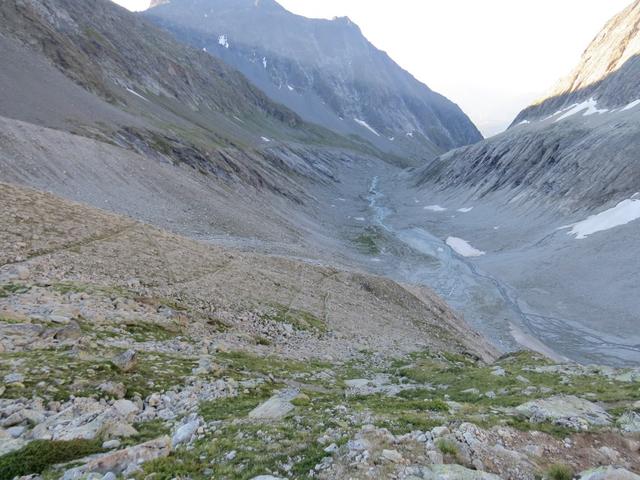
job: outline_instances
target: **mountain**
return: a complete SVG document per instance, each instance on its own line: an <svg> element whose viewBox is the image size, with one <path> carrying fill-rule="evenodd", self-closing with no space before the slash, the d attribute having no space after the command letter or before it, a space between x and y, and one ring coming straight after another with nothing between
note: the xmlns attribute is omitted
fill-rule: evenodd
<svg viewBox="0 0 640 480"><path fill-rule="evenodd" d="M357 25L347 18L336 18L332 20L310 19L290 13L273 0L175 0L145 11L144 17L171 31L180 39L221 58L238 69L273 98L297 112L302 117L343 134L360 134L380 148L419 157L476 142L482 138L477 129L459 107L418 81L365 38Z"/></svg>
<svg viewBox="0 0 640 480"><path fill-rule="evenodd" d="M278 239L295 230L285 226L290 213L266 212L284 198L285 209L311 201L302 185L315 182L335 182L332 168L346 156L356 158L376 151L361 141L342 138L322 128L306 123L287 107L274 102L236 70L216 58L177 42L172 36L107 0L33 0L0 3L0 55L3 67L0 73L0 113L18 136L3 138L4 180L9 178L68 195L77 200L108 207L179 230L201 230L203 224L225 224L230 232ZM33 124L82 137L93 143L85 144L81 138L55 139L42 130L39 153L30 159L47 163L46 169L36 163L30 170L16 159L25 157L21 144L29 148L38 136ZM153 175L130 171L132 161L141 156L152 160ZM261 204L260 218L271 218L282 227L275 228L267 222L254 221ZM62 172L74 172L84 180L75 184ZM167 209L191 214L167 217ZM135 202L136 196L150 195L145 203ZM239 211L254 212L240 215L231 211L230 203ZM79 161L77 152L85 152L87 161ZM238 189L248 189L243 195L234 192ZM76 154L67 147L75 143ZM154 184L148 178L159 175Z"/></svg>
<svg viewBox="0 0 640 480"><path fill-rule="evenodd" d="M640 341L632 326L640 308L638 290L640 260L637 255L640 211L638 195L640 180L640 82L638 52L640 48L640 2L636 1L607 24L585 52L577 68L554 88L550 97L522 111L507 131L477 144L451 151L404 176L411 197L447 209L457 205L466 213L445 219L435 227L440 235L462 237L483 255L473 262L486 269L486 275L506 282L503 291L518 320L513 321L560 351L569 352L569 339L578 332L584 332L573 358L615 357L619 361L638 361ZM406 225L418 214L404 210Z"/></svg>
<svg viewBox="0 0 640 480"><path fill-rule="evenodd" d="M514 124L527 120L540 119L566 107L593 99L597 101L598 108L614 109L626 106L640 99L640 33L640 2L636 1L609 21L588 47L574 71L558 83L544 99L521 112L515 120Z"/></svg>

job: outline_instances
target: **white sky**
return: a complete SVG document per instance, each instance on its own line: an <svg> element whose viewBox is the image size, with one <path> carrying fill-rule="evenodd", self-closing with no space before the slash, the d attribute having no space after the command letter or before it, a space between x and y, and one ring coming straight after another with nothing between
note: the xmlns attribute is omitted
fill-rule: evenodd
<svg viewBox="0 0 640 480"><path fill-rule="evenodd" d="M288 9L304 16L329 18L347 15L359 25L367 38L420 80L460 105L486 136L495 133L506 127L520 110L551 88L557 79L566 74L574 67L583 51L609 18L629 4L631 0L349 0L277 0ZM130 9L145 9L150 0L115 0Z"/></svg>

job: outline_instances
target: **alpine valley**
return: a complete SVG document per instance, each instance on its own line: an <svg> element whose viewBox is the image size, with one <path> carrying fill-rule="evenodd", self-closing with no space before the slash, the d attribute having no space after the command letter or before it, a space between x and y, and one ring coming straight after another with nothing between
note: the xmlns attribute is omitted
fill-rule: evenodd
<svg viewBox="0 0 640 480"><path fill-rule="evenodd" d="M505 132L486 140L459 106L423 84L368 41L350 18L310 19L289 12L273 0L154 0L146 12L132 13L107 0L1 0L0 13L0 480L338 479L640 479L640 161L640 0L611 20L589 46L576 69L543 99L522 111Z"/></svg>

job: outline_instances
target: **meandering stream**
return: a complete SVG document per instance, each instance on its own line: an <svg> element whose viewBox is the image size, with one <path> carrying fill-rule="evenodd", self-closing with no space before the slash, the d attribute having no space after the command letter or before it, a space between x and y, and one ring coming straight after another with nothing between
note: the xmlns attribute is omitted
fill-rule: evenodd
<svg viewBox="0 0 640 480"><path fill-rule="evenodd" d="M444 241L423 228L396 230L387 221L387 217L393 213L393 206L385 204L386 197L379 187L380 181L377 176L371 180L367 198L371 214L371 223L383 231L386 243L400 242L423 255L422 259L399 258L387 248L380 253L378 260L386 274L402 281L424 285L433 289L458 311L463 313L466 320L473 328L487 336L502 350L512 350L524 346L538 351L558 361L567 359L598 360L605 349L612 358L610 363L627 364L629 358L640 358L640 345L628 345L565 319L540 314L534 311L520 298L515 290L497 278L481 270L474 261L457 254Z"/></svg>

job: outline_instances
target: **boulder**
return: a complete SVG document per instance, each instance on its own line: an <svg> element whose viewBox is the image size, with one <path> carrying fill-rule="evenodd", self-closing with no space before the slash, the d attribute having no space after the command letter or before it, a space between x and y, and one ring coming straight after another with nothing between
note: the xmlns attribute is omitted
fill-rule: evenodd
<svg viewBox="0 0 640 480"><path fill-rule="evenodd" d="M271 420L282 418L295 408L291 402L300 392L296 389L287 389L273 396L268 400L257 407L249 413L249 418Z"/></svg>
<svg viewBox="0 0 640 480"><path fill-rule="evenodd" d="M612 418L602 407L586 400L573 396L558 395L550 398L531 401L516 407L515 411L529 419L533 423L539 423L547 421L570 428L578 430L583 430L587 429L591 426L606 426L611 424Z"/></svg>
<svg viewBox="0 0 640 480"><path fill-rule="evenodd" d="M133 421L136 415L140 410L138 406L133 402L129 400L121 399L114 402L113 407L116 413L123 418L128 421Z"/></svg>
<svg viewBox="0 0 640 480"><path fill-rule="evenodd" d="M196 433L200 425L200 420L194 420L179 427L173 435L172 437L171 444L173 448L185 443L189 443L192 439Z"/></svg>
<svg viewBox="0 0 640 480"><path fill-rule="evenodd" d="M168 436L164 436L145 443L91 458L82 466L66 471L63 478L79 478L85 476L90 473L98 473L105 474L109 473L118 474L122 474L126 477L139 469L142 463L159 458L168 456L171 451L171 444Z"/></svg>
<svg viewBox="0 0 640 480"><path fill-rule="evenodd" d="M499 476L481 471L468 469L460 465L450 464L440 464L423 467L415 467L408 469L408 475L404 480L493 480L501 480Z"/></svg>
<svg viewBox="0 0 640 480"><path fill-rule="evenodd" d="M618 419L617 423L620 429L625 432L632 433L640 433L640 414L633 412L627 412Z"/></svg>
<svg viewBox="0 0 640 480"><path fill-rule="evenodd" d="M403 461L403 456L397 450L383 449L380 458L384 461L394 463L399 463Z"/></svg>
<svg viewBox="0 0 640 480"><path fill-rule="evenodd" d="M137 353L133 350L128 350L114 357L111 361L120 371L125 372L129 372L133 370L136 366L137 362Z"/></svg>
<svg viewBox="0 0 640 480"><path fill-rule="evenodd" d="M24 375L17 373L11 373L4 376L4 383L8 385L22 383L24 380Z"/></svg>
<svg viewBox="0 0 640 480"><path fill-rule="evenodd" d="M583 472L580 475L580 480L640 480L640 476L622 468L617 468L610 466L608 467L601 467Z"/></svg>
<svg viewBox="0 0 640 480"><path fill-rule="evenodd" d="M57 330L54 335L55 339L60 341L75 340L82 336L82 331L78 323L74 321L69 321L67 325Z"/></svg>

